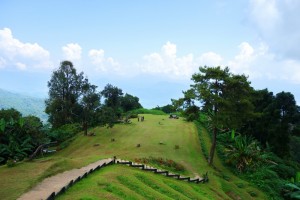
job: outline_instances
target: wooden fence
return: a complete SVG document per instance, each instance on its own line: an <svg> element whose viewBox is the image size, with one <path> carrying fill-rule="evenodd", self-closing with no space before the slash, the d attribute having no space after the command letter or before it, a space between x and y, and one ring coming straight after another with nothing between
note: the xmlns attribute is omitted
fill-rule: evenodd
<svg viewBox="0 0 300 200"><path fill-rule="evenodd" d="M62 194L69 188L74 184L81 180L81 179L86 178L89 174L102 168L113 164L123 164L132 167L138 168L147 171L151 171L157 174L161 174L166 176L169 177L175 178L179 180L194 183L203 183L208 182L208 177L206 172L206 175L202 178L196 178L192 179L191 177L185 177L178 174L174 174L166 170L162 170L155 168L142 164L134 163L130 161L122 160L114 158L113 159L113 160L107 163L105 163L101 165L99 165L93 169L91 169L87 172L82 175L77 177L75 180L71 180L67 185L61 188L59 192L55 193L56 192L52 192L50 196L46 199L49 200L54 200L56 196Z"/></svg>
<svg viewBox="0 0 300 200"><path fill-rule="evenodd" d="M203 178L196 178L186 177L179 174L174 174L166 170L163 170L151 167L143 164L135 163L134 163L130 161L122 160L118 159L114 159L114 162L117 164L123 164L132 167L139 168L146 171L151 171L157 174L161 174L167 176L167 177L171 177L175 178L179 180L196 183L203 183L208 182L208 177L207 173L205 174Z"/></svg>

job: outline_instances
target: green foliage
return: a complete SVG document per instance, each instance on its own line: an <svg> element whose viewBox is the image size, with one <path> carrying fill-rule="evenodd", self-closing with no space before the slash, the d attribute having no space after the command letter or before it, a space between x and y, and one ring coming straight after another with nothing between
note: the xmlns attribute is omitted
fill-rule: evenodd
<svg viewBox="0 0 300 200"><path fill-rule="evenodd" d="M80 124L76 123L74 124L66 124L58 128L53 130L49 133L49 137L54 141L58 141L60 143L67 140L71 138L81 130L81 128Z"/></svg>
<svg viewBox="0 0 300 200"><path fill-rule="evenodd" d="M174 161L174 160L162 158L161 157L159 158L150 157L148 158L137 158L136 157L135 162L140 163L148 164L149 163L153 165L161 167L172 171L179 172L184 172L185 170L184 166Z"/></svg>
<svg viewBox="0 0 300 200"><path fill-rule="evenodd" d="M0 112L0 163L4 163L8 160L20 161L27 157L32 152L35 147L39 145L43 141L45 141L46 137L42 128L43 125L39 118L32 116L22 117L20 113L14 109L10 109L6 110L2 109Z"/></svg>
<svg viewBox="0 0 300 200"><path fill-rule="evenodd" d="M12 167L16 166L16 161L12 159L8 159L6 163L7 168L8 167Z"/></svg>
<svg viewBox="0 0 300 200"><path fill-rule="evenodd" d="M122 108L123 112L127 112L132 110L142 108L141 104L139 102L139 98L126 93L125 95L121 97L120 102L121 100L120 104L121 108Z"/></svg>
<svg viewBox="0 0 300 200"><path fill-rule="evenodd" d="M300 119L299 110L296 104L294 97L291 93L287 92L281 92L275 95L266 89L264 90L259 90L252 93L253 99L252 101L255 107L256 116L251 120L248 123L243 129L243 132L253 135L257 139L264 144L268 143L274 153L281 157L290 157L290 137L293 131Z"/></svg>
<svg viewBox="0 0 300 200"><path fill-rule="evenodd" d="M183 112L183 114L186 118L187 121L193 121L198 119L199 117L200 112L200 108L198 106L194 105L187 107Z"/></svg>
<svg viewBox="0 0 300 200"><path fill-rule="evenodd" d="M273 171L268 165L264 165L255 171L244 174L244 177L253 184L255 185L263 191L267 193L270 199L278 200L282 199L280 193L282 187L285 183L285 181L279 178L276 172Z"/></svg>
<svg viewBox="0 0 300 200"><path fill-rule="evenodd" d="M207 149L207 147L203 140L201 139L200 141L201 149L204 155L204 156L206 159L207 160L209 159L209 155ZM203 130L203 126L202 124L203 120L202 122L196 121L194 121L195 124L197 128L197 133L198 131L199 138L203 138L202 132ZM200 115L200 119L201 117L203 118L206 116L201 114Z"/></svg>
<svg viewBox="0 0 300 200"><path fill-rule="evenodd" d="M82 72L78 74L72 63L68 61L62 61L58 70L54 71L48 84L49 90L49 97L46 101L46 112L49 116L48 120L52 125L55 128L59 127L65 124L79 122L82 111L81 107L79 103L79 99L82 95L83 91L83 87L88 81L84 76Z"/></svg>
<svg viewBox="0 0 300 200"><path fill-rule="evenodd" d="M167 114L173 113L177 111L176 110L174 106L170 104L163 106L162 107L158 106L152 109L155 110L160 110Z"/></svg>
<svg viewBox="0 0 300 200"><path fill-rule="evenodd" d="M141 109L136 109L131 111L132 114L145 114L160 115L166 115L166 113L162 112L164 111L154 109L150 109L140 108Z"/></svg>
<svg viewBox="0 0 300 200"><path fill-rule="evenodd" d="M117 117L120 118L121 116L121 109L120 111L121 105L121 100L123 93L121 89L110 84L107 84L101 92L101 94L105 99L105 106L113 109Z"/></svg>
<svg viewBox="0 0 300 200"><path fill-rule="evenodd" d="M296 178L295 181L300 183L300 174L299 170L296 174Z"/></svg>
<svg viewBox="0 0 300 200"><path fill-rule="evenodd" d="M227 159L226 160L227 163L236 167L238 171L243 172L241 171L250 170L255 170L263 160L262 161L263 156L260 154L262 153L257 141L253 140L251 137L238 135L238 136L234 138L234 142L232 145L228 145L226 149L224 150L226 151L225 155Z"/></svg>
<svg viewBox="0 0 300 200"><path fill-rule="evenodd" d="M80 104L82 107L82 113L84 134L87 135L87 131L89 126L91 126L96 125L99 120L97 118L97 111L99 110L100 106L100 93L97 93L96 90L97 86L93 85L91 85L86 79L86 81L82 88L83 94Z"/></svg>
<svg viewBox="0 0 300 200"><path fill-rule="evenodd" d="M293 159L294 160L298 162L299 164L300 162L300 153L299 155L300 149L300 137L298 136L291 136L290 139L290 146L291 156Z"/></svg>
<svg viewBox="0 0 300 200"><path fill-rule="evenodd" d="M235 75L230 73L228 66L223 69L220 66L216 67L209 67L205 66L199 68L199 73L193 74L192 79L195 83L191 86L196 99L200 101L203 105L203 112L212 113L208 116L211 122L213 136L212 145L209 158L209 163L212 164L216 146L217 130L223 127L236 130L241 127L252 117L254 108L250 98L250 94L253 89L251 88L246 76L242 75Z"/></svg>
<svg viewBox="0 0 300 200"><path fill-rule="evenodd" d="M290 183L286 183L288 184L285 184L284 188L283 192L284 190L284 196L290 199L300 199L300 184L298 183L299 184L295 183L296 184Z"/></svg>

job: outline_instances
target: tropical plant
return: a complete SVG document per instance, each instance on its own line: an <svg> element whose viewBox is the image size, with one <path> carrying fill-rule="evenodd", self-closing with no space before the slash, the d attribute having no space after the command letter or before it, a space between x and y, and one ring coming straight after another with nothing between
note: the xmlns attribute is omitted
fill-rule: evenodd
<svg viewBox="0 0 300 200"><path fill-rule="evenodd" d="M287 197L289 199L300 199L300 183L287 183L289 184L285 184L283 191L285 197Z"/></svg>
<svg viewBox="0 0 300 200"><path fill-rule="evenodd" d="M242 172L246 170L253 170L255 169L263 163L268 162L268 163L277 164L268 159L268 155L266 152L262 151L257 140L254 140L253 137L245 135L239 135L234 138L234 140L233 144L227 146L225 150L226 162L231 165L234 165L239 172Z"/></svg>

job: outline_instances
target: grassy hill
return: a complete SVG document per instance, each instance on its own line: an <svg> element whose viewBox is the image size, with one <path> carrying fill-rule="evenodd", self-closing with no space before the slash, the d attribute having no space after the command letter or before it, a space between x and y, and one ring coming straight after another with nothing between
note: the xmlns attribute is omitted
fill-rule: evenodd
<svg viewBox="0 0 300 200"><path fill-rule="evenodd" d="M30 97L25 95L14 93L1 89L0 90L0 109L5 109L14 108L22 113L23 116L32 115L36 116L45 121L47 120L47 114L44 112L45 108L44 100L39 98Z"/></svg>
<svg viewBox="0 0 300 200"><path fill-rule="evenodd" d="M216 166L213 168L208 166L201 148L200 142L205 144L201 146L208 149L210 141L207 132L203 129L198 136L195 124L182 120L168 119L168 116L156 115L145 115L145 122L138 122L134 118L132 124L119 124L111 129L97 127L91 130L97 136L84 136L80 133L71 144L65 149L51 156L38 159L32 162L19 163L16 167L10 168L4 166L0 167L0 175L4 181L0 182L0 199L15 199L31 187L46 177L69 169L81 167L100 159L116 156L123 159L134 160L137 158L150 157L161 157L171 159L183 165L186 169L185 175L201 175L208 172L210 181L206 184L197 184L183 182L152 173L130 168L126 166L114 165L100 170L89 176L84 180L76 184L58 199L151 199L150 195L155 199L177 199L192 199L267 199L262 192L230 173L222 164L216 155ZM179 149L174 149L175 145L179 145ZM114 143L110 140L114 138ZM161 142L165 143L163 145L159 144ZM136 147L139 143L141 147ZM160 185L160 189L156 188Z"/></svg>

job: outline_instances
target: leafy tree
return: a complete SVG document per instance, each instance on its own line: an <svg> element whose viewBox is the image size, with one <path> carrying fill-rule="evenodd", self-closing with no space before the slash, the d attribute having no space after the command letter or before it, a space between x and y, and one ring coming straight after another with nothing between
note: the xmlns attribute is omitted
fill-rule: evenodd
<svg viewBox="0 0 300 200"><path fill-rule="evenodd" d="M78 74L70 61L62 61L58 70L54 71L48 84L49 90L49 99L46 100L46 112L49 116L48 120L54 128L61 126L68 123L73 123L78 121L80 116L80 106L78 100L82 93L82 88L84 81L83 73L82 72Z"/></svg>
<svg viewBox="0 0 300 200"><path fill-rule="evenodd" d="M8 121L12 119L15 120L19 120L17 119L21 118L22 114L20 112L13 108L9 108L11 109L1 109L0 112L0 119L2 119L6 121Z"/></svg>
<svg viewBox="0 0 300 200"><path fill-rule="evenodd" d="M248 122L242 129L241 132L251 135L263 144L266 144L268 136L268 134L270 126L270 121L268 113L267 115L267 110L270 105L274 102L274 97L273 93L268 91L268 89L264 89L262 90L254 90L251 95L252 97L252 103L254 106L254 113L255 113L254 117L250 120Z"/></svg>
<svg viewBox="0 0 300 200"><path fill-rule="evenodd" d="M273 102L268 106L266 110L266 114L268 118L270 127L267 140L272 147L272 149L275 153L281 157L289 156L290 148L289 149L290 141L290 137L292 130L291 125L297 121L296 115L298 111L294 97L291 93L287 92L282 92L277 94Z"/></svg>
<svg viewBox="0 0 300 200"><path fill-rule="evenodd" d="M243 129L243 132L247 133L252 135L265 145L269 145L274 153L275 153L281 157L289 156L290 137L292 133L297 132L297 124L299 121L299 111L295 101L294 97L291 93L287 92L283 92L279 93L274 96L272 92L270 92L266 89L253 92L253 102L255 109L256 114L254 118L249 121Z"/></svg>
<svg viewBox="0 0 300 200"><path fill-rule="evenodd" d="M222 96L223 101L220 110L225 116L223 120L226 127L234 130L238 130L247 122L254 117L254 106L252 103L252 99L251 95L254 89L250 86L250 82L248 81L246 76L242 75L236 75L232 74L225 79L224 86L225 84L224 90Z"/></svg>
<svg viewBox="0 0 300 200"><path fill-rule="evenodd" d="M235 130L239 129L252 115L254 107L253 106L249 96L252 90L250 83L244 75L234 75L230 73L228 67L221 69L221 67L209 67L205 66L199 68L200 72L193 75L191 79L195 82L191 86L194 91L195 97L202 103L204 112L210 113L209 119L210 119L212 128L213 136L209 159L209 164L212 165L216 146L217 134L219 129L229 128Z"/></svg>
<svg viewBox="0 0 300 200"><path fill-rule="evenodd" d="M97 111L99 110L100 106L100 93L97 93L96 90L97 86L93 85L91 85L87 80L83 87L83 97L82 97L80 105L82 106L83 111L82 116L83 114L83 122L84 134L87 135L88 126L91 125L96 125L97 123Z"/></svg>
<svg viewBox="0 0 300 200"><path fill-rule="evenodd" d="M219 112L223 101L222 97L225 85L224 86L225 79L229 77L229 69L225 68L224 70L219 67L213 68L205 67L199 67L200 73L193 74L192 79L195 84L191 86L194 89L196 97L199 100L203 103L203 109L207 111L211 110L212 112L211 119L212 117L213 133L213 139L209 159L209 164L212 164L216 146L216 140L218 130L219 122L222 119Z"/></svg>
<svg viewBox="0 0 300 200"><path fill-rule="evenodd" d="M24 121L24 132L30 136L31 138L31 143L33 146L37 146L44 143L48 141L48 138L46 134L45 133L45 127L40 119L41 118L39 118L35 116L25 116L27 117L23 117Z"/></svg>
<svg viewBox="0 0 300 200"><path fill-rule="evenodd" d="M98 124L101 126L106 126L106 124L108 128L112 128L114 125L114 124L118 118L118 117L113 108L106 106L102 106L101 109L98 110L96 114L97 116Z"/></svg>
<svg viewBox="0 0 300 200"><path fill-rule="evenodd" d="M103 90L102 89L101 94L105 99L105 106L108 107L112 108L113 111L119 119L120 115L121 117L121 99L123 94L122 90L117 87L110 85L112 84L107 84Z"/></svg>
<svg viewBox="0 0 300 200"><path fill-rule="evenodd" d="M196 98L195 91L192 89L190 89L186 91L183 91L184 96L183 101L183 115L186 117L187 121L191 121L196 120L199 116L200 112L200 108L197 106L196 106L194 101Z"/></svg>
<svg viewBox="0 0 300 200"><path fill-rule="evenodd" d="M173 105L169 104L166 105L161 107L161 110L166 113L168 114L171 113L176 112L176 111Z"/></svg>
<svg viewBox="0 0 300 200"><path fill-rule="evenodd" d="M120 105L123 111L126 112L137 109L142 108L141 104L139 102L139 98L126 93L125 95L120 97Z"/></svg>
<svg viewBox="0 0 300 200"><path fill-rule="evenodd" d="M0 112L0 163L5 162L10 159L15 160L21 160L25 158L30 153L31 153L38 140L44 136L43 131L39 130L39 126L36 127L32 120L34 118L31 116L23 118L19 112L13 109L5 110L2 109ZM35 122L37 121L35 118Z"/></svg>

